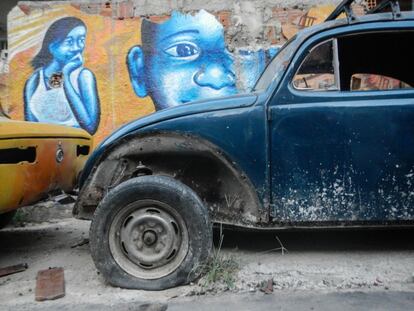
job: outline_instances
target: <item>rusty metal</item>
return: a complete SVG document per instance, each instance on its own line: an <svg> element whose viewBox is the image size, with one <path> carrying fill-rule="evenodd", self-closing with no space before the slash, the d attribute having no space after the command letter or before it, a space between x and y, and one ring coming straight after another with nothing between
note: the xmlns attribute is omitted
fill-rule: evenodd
<svg viewBox="0 0 414 311"><path fill-rule="evenodd" d="M325 22L328 21L334 20L343 13L345 13L347 17L347 19L349 23L356 19L355 15L352 10L351 6L354 1L355 3L355 0L343 0L330 15L326 18Z"/></svg>
<svg viewBox="0 0 414 311"><path fill-rule="evenodd" d="M256 194L256 190L243 172L231 162L221 150L207 141L195 136L160 132L145 136L133 136L128 142L124 141L109 152L96 168L94 172L81 190L73 211L76 218L91 219L97 205L108 191L124 181L142 174L158 174L171 176L191 187L206 204L211 213L214 222L229 222L247 226L255 224L268 222L268 211L262 208Z"/></svg>
<svg viewBox="0 0 414 311"><path fill-rule="evenodd" d="M15 121L0 117L0 186L2 190L0 194L0 213L11 211L21 206L30 204L46 196L48 192L58 188L67 191L72 190L77 181L78 175L88 155L77 154L77 146L92 146L91 136L83 130L49 124L36 123Z"/></svg>
<svg viewBox="0 0 414 311"><path fill-rule="evenodd" d="M36 282L35 300L38 301L52 300L64 297L65 295L65 289L64 272L63 268L50 268L52 269L38 271Z"/></svg>
<svg viewBox="0 0 414 311"><path fill-rule="evenodd" d="M0 268L0 277L3 277L8 275L25 271L28 267L27 263L23 263L25 264L20 264L6 267L2 268Z"/></svg>

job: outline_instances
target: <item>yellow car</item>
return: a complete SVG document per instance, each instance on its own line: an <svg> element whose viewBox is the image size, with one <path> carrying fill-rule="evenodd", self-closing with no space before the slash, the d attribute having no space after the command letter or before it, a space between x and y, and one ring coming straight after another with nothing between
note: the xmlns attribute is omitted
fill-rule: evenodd
<svg viewBox="0 0 414 311"><path fill-rule="evenodd" d="M6 117L0 109L0 228L4 227L13 217L17 208L33 203L45 197L50 191L58 189L69 191L75 187L80 172L92 148L92 137L83 130L59 125L11 120Z"/></svg>

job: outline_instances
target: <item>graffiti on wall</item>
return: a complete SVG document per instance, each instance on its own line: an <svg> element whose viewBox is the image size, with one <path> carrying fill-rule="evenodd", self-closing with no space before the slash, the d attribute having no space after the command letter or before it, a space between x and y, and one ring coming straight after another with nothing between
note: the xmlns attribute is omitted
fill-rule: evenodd
<svg viewBox="0 0 414 311"><path fill-rule="evenodd" d="M214 16L202 10L197 15L184 14L177 12L173 12L171 18L161 24L143 20L141 27L141 45L133 46L128 54L127 61L131 82L137 96L144 97L149 95L152 99L157 110L175 106L199 99L231 95L237 93L233 57L228 51L225 44L223 27Z"/></svg>
<svg viewBox="0 0 414 311"><path fill-rule="evenodd" d="M54 123L76 127L81 127L91 134L95 133L98 127L100 115L99 100L97 92L95 75L91 71L83 66L83 51L85 47L85 40L87 29L83 21L74 17L65 17L53 22L46 32L40 50L31 61L34 72L25 83L24 92L24 113L26 121Z"/></svg>
<svg viewBox="0 0 414 311"><path fill-rule="evenodd" d="M251 90L266 65L279 50L280 44L271 40L272 45L257 48L246 46L229 49L222 19L202 9L194 14L173 11L169 16L119 18L113 18L111 8L101 7L100 14L83 11L79 5L55 3L40 10L18 5L9 15L9 65L10 69L5 111L15 119L63 124L82 128L94 135L97 143L116 128L129 121L159 110L198 100L231 95ZM299 16L299 12L294 11L294 16ZM279 15L285 12L274 11Z"/></svg>

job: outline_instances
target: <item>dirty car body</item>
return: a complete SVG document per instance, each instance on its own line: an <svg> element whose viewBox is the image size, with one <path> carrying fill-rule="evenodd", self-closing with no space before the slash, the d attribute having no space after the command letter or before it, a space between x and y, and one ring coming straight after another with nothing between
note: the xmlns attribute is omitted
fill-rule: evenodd
<svg viewBox="0 0 414 311"><path fill-rule="evenodd" d="M77 183L78 178L92 146L91 136L83 130L50 124L27 122L11 120L0 115L0 183L1 187L0 200L0 217L11 214L18 208L35 202L47 196L49 192L60 189L66 191L72 191Z"/></svg>
<svg viewBox="0 0 414 311"><path fill-rule="evenodd" d="M76 217L91 219L98 205L110 192L129 180L152 176L167 176L185 185L199 197L207 212L211 222L251 228L280 229L306 227L368 226L414 224L414 81L412 56L414 51L409 43L414 37L414 14L410 12L390 12L330 21L304 30L291 40L271 62L259 80L253 93L214 100L202 101L162 111L127 124L107 138L97 149L88 161L81 181L82 189L74 210ZM110 281L119 286L153 289L143 283L134 284ZM134 260L133 256L124 249L125 260ZM135 218L138 214L131 214L124 224ZM168 284L154 289L168 288ZM143 242L148 237L144 231Z"/></svg>

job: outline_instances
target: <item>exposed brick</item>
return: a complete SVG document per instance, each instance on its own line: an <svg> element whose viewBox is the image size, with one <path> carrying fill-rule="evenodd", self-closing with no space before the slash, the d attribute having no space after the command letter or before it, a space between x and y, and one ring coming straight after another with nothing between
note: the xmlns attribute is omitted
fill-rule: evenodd
<svg viewBox="0 0 414 311"><path fill-rule="evenodd" d="M231 24L231 11L221 11L216 14L216 16L217 18L225 28L229 27Z"/></svg>
<svg viewBox="0 0 414 311"><path fill-rule="evenodd" d="M134 9L133 3L131 2L122 2L117 4L116 17L116 18L121 19L125 18L129 18L133 17Z"/></svg>
<svg viewBox="0 0 414 311"><path fill-rule="evenodd" d="M101 5L101 8L100 15L108 17L112 17L112 7L110 2L106 2Z"/></svg>
<svg viewBox="0 0 414 311"><path fill-rule="evenodd" d="M266 40L272 44L276 44L280 43L280 32L277 32L277 30L275 26L266 26L265 29L265 34Z"/></svg>
<svg viewBox="0 0 414 311"><path fill-rule="evenodd" d="M272 17L274 17L278 19L281 23L286 23L288 19L288 11L282 8L273 8L272 11Z"/></svg>
<svg viewBox="0 0 414 311"><path fill-rule="evenodd" d="M165 21L170 18L170 15L153 15L148 17L150 21L154 22L155 23L161 23Z"/></svg>
<svg viewBox="0 0 414 311"><path fill-rule="evenodd" d="M29 15L31 11L31 7L29 5L23 4L18 4L18 7L27 15Z"/></svg>

